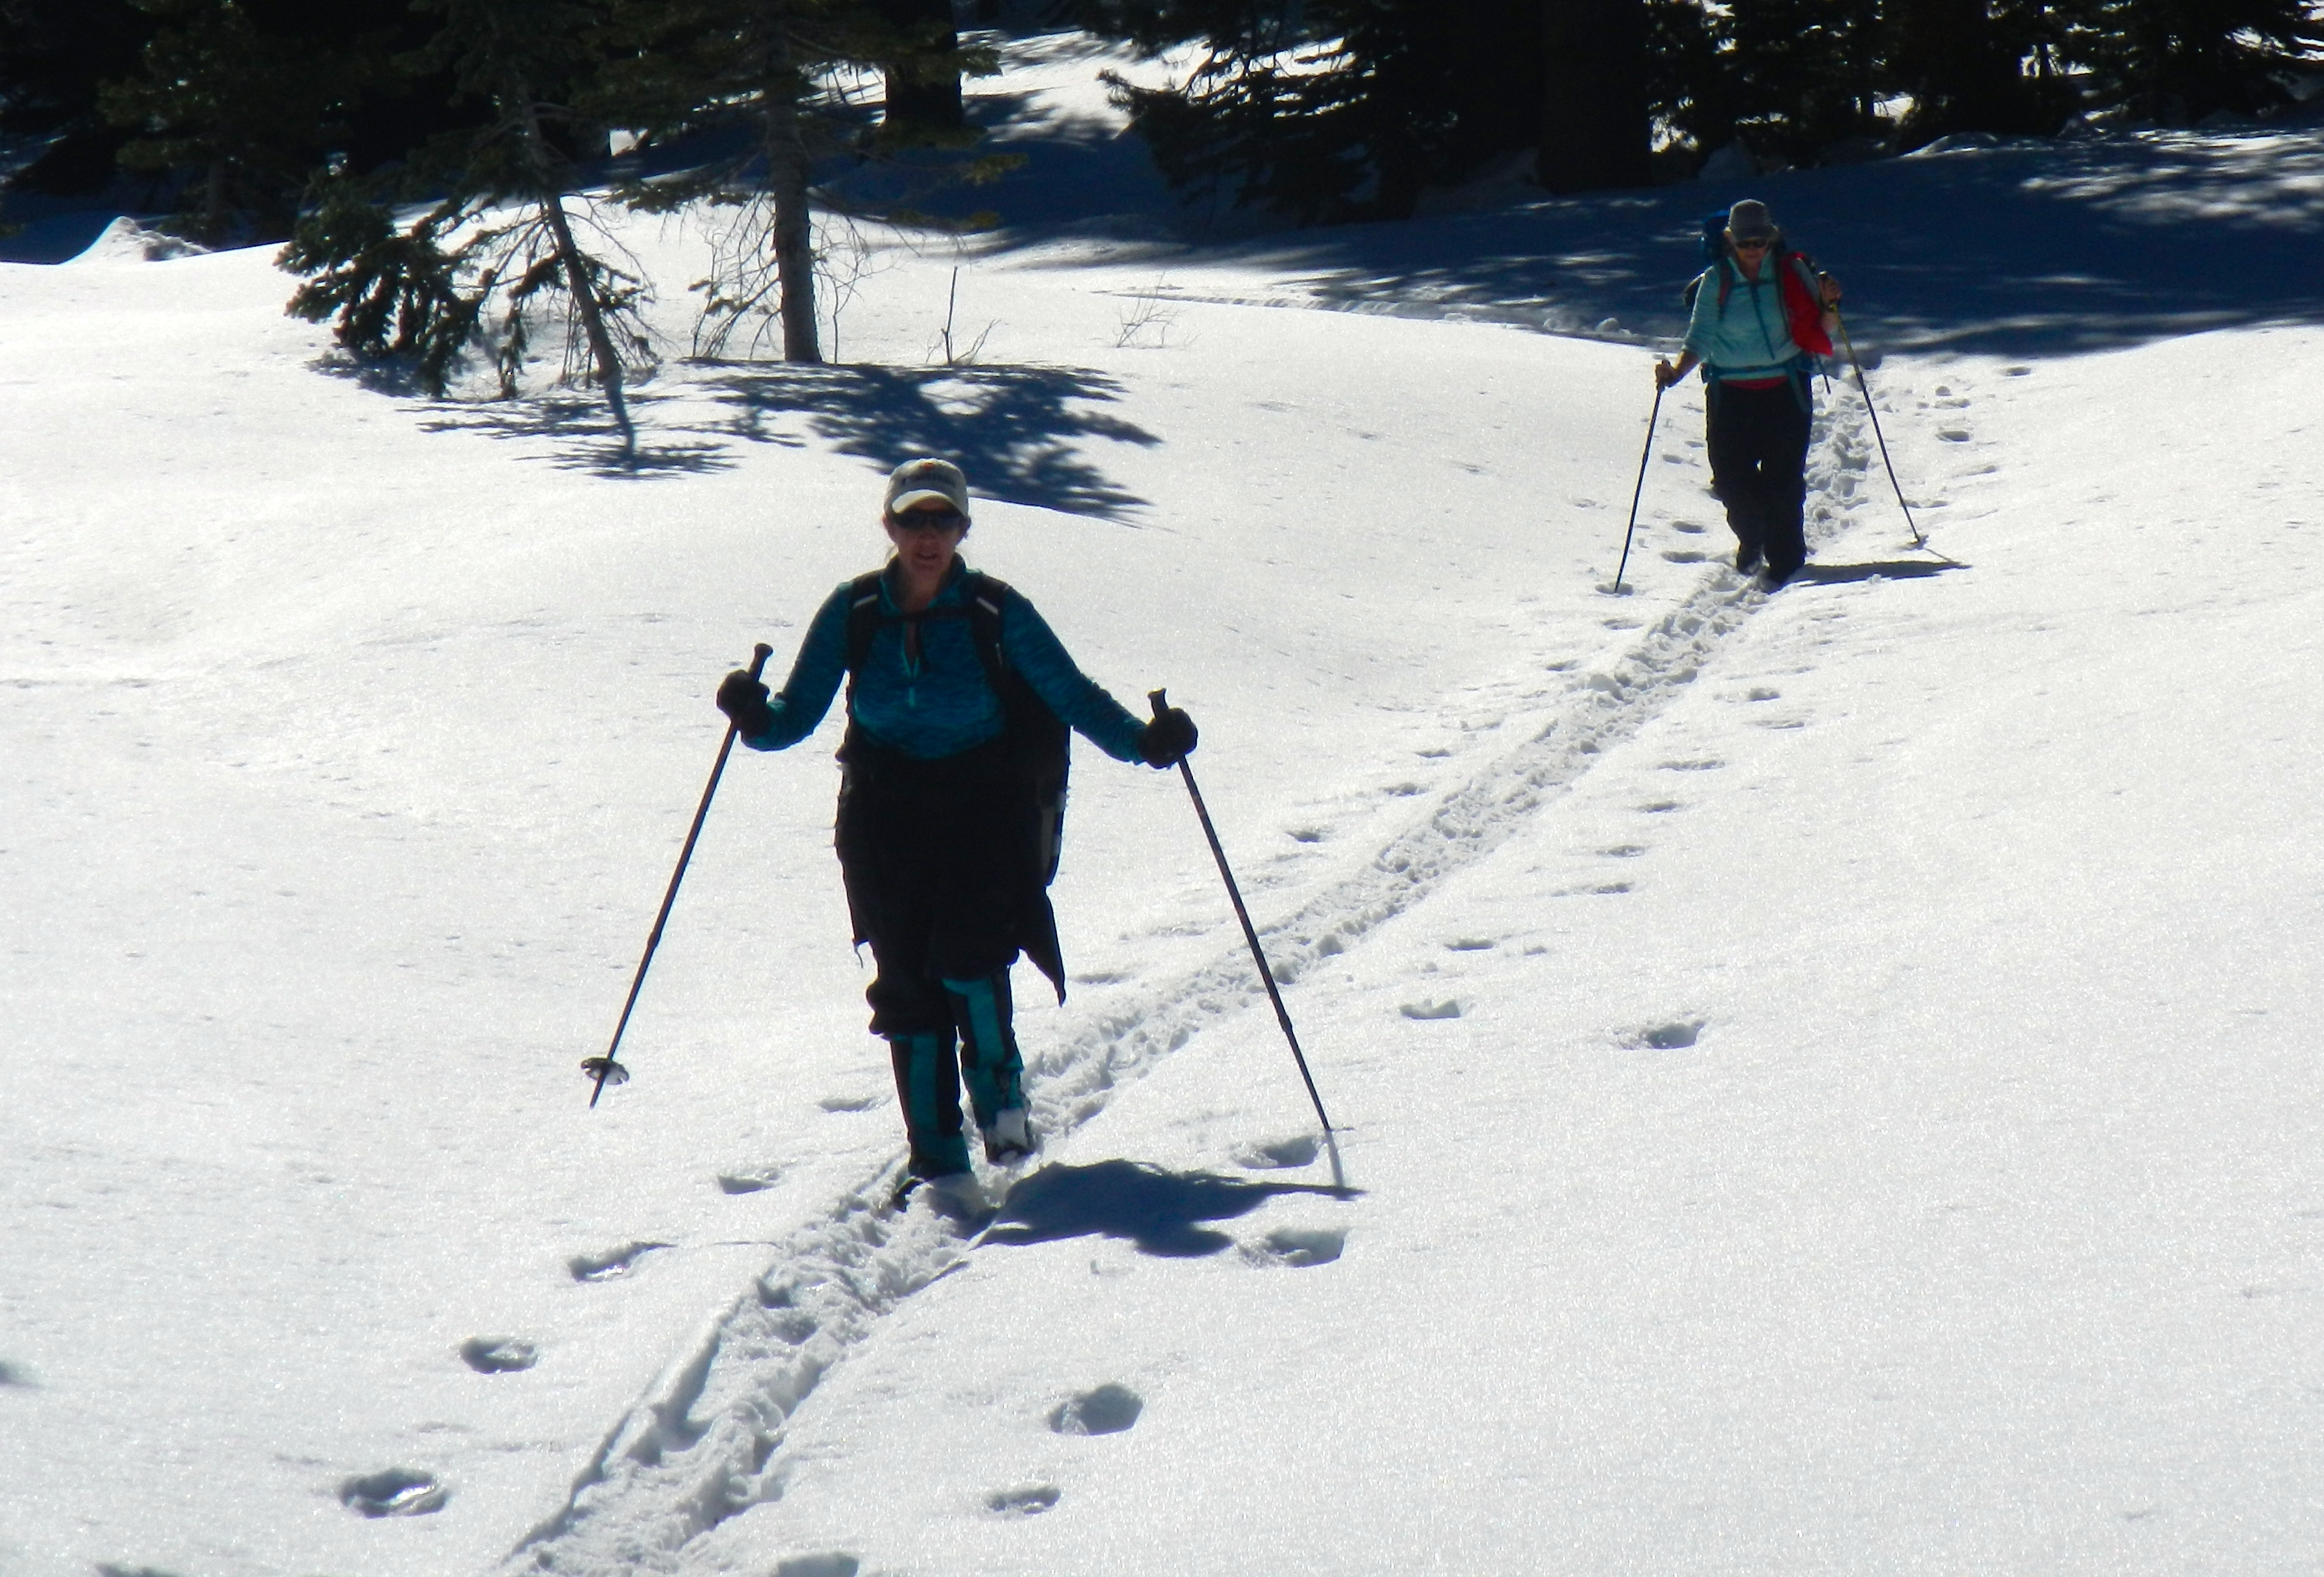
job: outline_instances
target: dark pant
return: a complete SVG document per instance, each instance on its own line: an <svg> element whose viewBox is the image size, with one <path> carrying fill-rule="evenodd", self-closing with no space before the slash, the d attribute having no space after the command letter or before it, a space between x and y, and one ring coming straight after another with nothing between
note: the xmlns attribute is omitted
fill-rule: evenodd
<svg viewBox="0 0 2324 1577"><path fill-rule="evenodd" d="M1022 788L953 761L852 768L841 800L835 840L857 937L872 946L878 974L866 994L873 1011L872 1031L883 1037L951 1028L954 1015L942 982L981 980L1004 970L1017 958L1032 832L1032 807Z"/></svg>
<svg viewBox="0 0 2324 1577"><path fill-rule="evenodd" d="M1021 1058L1013 1033L1013 1007L1007 969L975 981L942 980L955 1021L933 1031L890 1035L891 1062L910 1146L910 1169L920 1176L954 1176L970 1169L959 1094L965 1085L978 1126L990 1128L1001 1111L1024 1106Z"/></svg>
<svg viewBox="0 0 2324 1577"><path fill-rule="evenodd" d="M1768 575L1777 580L1787 579L1804 564L1804 465L1812 419L1803 383L1790 378L1776 386L1755 389L1712 382L1708 404L1707 437L1713 490L1722 502L1738 545L1738 567L1764 556Z"/></svg>
<svg viewBox="0 0 2324 1577"><path fill-rule="evenodd" d="M916 1173L937 1176L968 1170L960 1096L964 1073L978 1121L988 1126L998 1110L1024 1104L1008 973L1019 950L1021 910L1028 899L1036 813L1026 789L964 761L918 763L862 752L852 763L840 807L835 840L857 937L872 946L877 974L868 991L873 1033L888 1038Z"/></svg>

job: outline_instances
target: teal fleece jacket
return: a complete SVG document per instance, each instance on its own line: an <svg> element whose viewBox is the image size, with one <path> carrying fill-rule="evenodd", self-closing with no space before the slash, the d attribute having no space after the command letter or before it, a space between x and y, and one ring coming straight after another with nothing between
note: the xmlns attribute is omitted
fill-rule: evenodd
<svg viewBox="0 0 2324 1577"><path fill-rule="evenodd" d="M853 720L872 740L915 758L929 761L954 755L999 736L1006 721L975 649L961 584L967 567L957 559L930 611L962 610L964 616L927 619L921 624L921 656L911 659L895 601L892 569L881 578L883 622L876 631L852 694ZM1003 656L1062 720L1118 761L1139 762L1144 724L1081 672L1032 604L1012 589L1002 601L1001 644ZM846 630L851 586L843 582L823 604L812 621L785 685L770 699L773 724L762 733L742 736L744 744L764 752L787 748L815 732L846 676Z"/></svg>

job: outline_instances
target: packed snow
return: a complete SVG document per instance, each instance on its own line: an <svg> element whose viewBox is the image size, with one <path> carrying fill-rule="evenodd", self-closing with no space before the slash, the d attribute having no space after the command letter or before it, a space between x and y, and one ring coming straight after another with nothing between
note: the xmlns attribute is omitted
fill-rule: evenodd
<svg viewBox="0 0 2324 1577"><path fill-rule="evenodd" d="M5 1577L708 1573L2282 1572L2324 1556L2324 1085L2307 1016L2324 991L2324 501L2319 499L2324 136L2163 133L1939 154L1748 183L1847 285L1880 429L1845 369L1819 392L1808 572L1772 595L1732 573L1691 381L1647 413L1701 215L1747 189L1711 182L1322 233L1206 232L1173 205L1092 83L1107 52L1055 37L1016 44L982 110L1033 161L992 196L1010 228L967 241L862 226L834 368L686 362L687 301L660 305L673 355L636 392L637 464L586 390L438 403L345 366L263 250L172 256L124 226L64 265L0 265L0 1572ZM881 1210L903 1147L829 848L838 717L794 752L731 761L621 1053L636 1077L591 1110L579 1059L603 1051L724 728L709 693L762 640L786 662L823 595L878 560L881 475L923 450L960 458L979 501L966 556L1031 595L1085 669L1137 710L1162 686L1203 727L1194 765L1337 1132L1322 1134L1179 780L1080 748L1057 899L1072 998L1019 994L1041 1155L972 1197ZM629 220L624 240L679 282L711 244L697 221ZM1916 548L1880 456L1884 438L1927 546Z"/></svg>

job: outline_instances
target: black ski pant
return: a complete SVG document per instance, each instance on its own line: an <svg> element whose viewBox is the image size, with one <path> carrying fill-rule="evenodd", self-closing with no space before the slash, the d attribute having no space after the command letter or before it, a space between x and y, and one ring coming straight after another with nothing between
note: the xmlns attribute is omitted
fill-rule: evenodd
<svg viewBox="0 0 2324 1577"><path fill-rule="evenodd" d="M959 1094L964 1077L980 1121L990 1122L999 1108L1024 1103L1008 972L1018 954L1037 824L1034 804L1024 786L991 773L980 759L923 762L857 746L841 797L835 840L857 939L872 947L877 975L867 991L873 1033L889 1039L916 1172L938 1176L968 1167Z"/></svg>
<svg viewBox="0 0 2324 1577"><path fill-rule="evenodd" d="M1714 380L1709 386L1707 438L1713 489L1723 503L1738 547L1738 568L1763 558L1770 578L1786 580L1804 564L1804 466L1812 424L1812 404L1803 380L1788 376L1781 383L1763 388L1740 387Z"/></svg>
<svg viewBox="0 0 2324 1577"><path fill-rule="evenodd" d="M872 1010L872 1031L882 1037L951 1028L954 1014L942 981L982 979L1006 968L1019 954L1020 898L1030 860L1032 806L1022 787L944 761L902 765L884 761L873 770L851 762L839 808L835 837L857 939L871 945L878 973L866 995Z"/></svg>

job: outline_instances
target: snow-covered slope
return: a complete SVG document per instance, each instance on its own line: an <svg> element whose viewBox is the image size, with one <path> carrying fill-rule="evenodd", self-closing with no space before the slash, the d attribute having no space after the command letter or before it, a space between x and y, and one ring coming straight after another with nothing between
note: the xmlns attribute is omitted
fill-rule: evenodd
<svg viewBox="0 0 2324 1577"><path fill-rule="evenodd" d="M2095 351L2055 313L2011 327L1973 290L1914 298L1912 334L1980 351L1891 355L1873 372L1883 426L1934 550L1913 552L1856 395L1827 397L1812 572L1770 598L1725 571L1693 385L1665 402L1623 596L1608 595L1652 395L1643 348L1534 334L1518 272L1428 318L1405 286L1467 226L1621 223L1626 198L1206 253L1030 230L993 249L882 245L829 371L672 364L639 400L648 464L622 471L586 400L434 406L341 376L262 254L1 269L0 573L0 1573L615 1572L2279 1570L2315 1558L2318 1084L2303 1015L2319 986L2318 345L2292 278L2251 261L2242 327ZM899 1139L828 852L832 738L732 764L623 1052L638 1077L591 1112L576 1062L602 1048L721 733L707 691L761 638L788 650L827 587L876 560L879 469L921 447L960 454L982 498L970 556L1034 595L1084 666L1128 700L1162 684L1204 727L1195 762L1341 1135L1326 1150L1176 780L1083 753L1059 895L1074 999L1022 1018L1048 1150L981 1239L927 1210L868 1211ZM2106 201L2143 213L2189 190L2151 140L2062 152L1947 155L1950 202ZM2306 143L2188 140L2210 208L2313 234ZM1405 251L1368 286L1405 316L1282 309L1319 303L1314 247ZM981 365L928 365L958 264L955 342L989 329ZM700 237L638 226L678 279ZM1858 342L1884 342L1878 290L1857 290ZM1892 266L1817 243L1844 277Z"/></svg>

